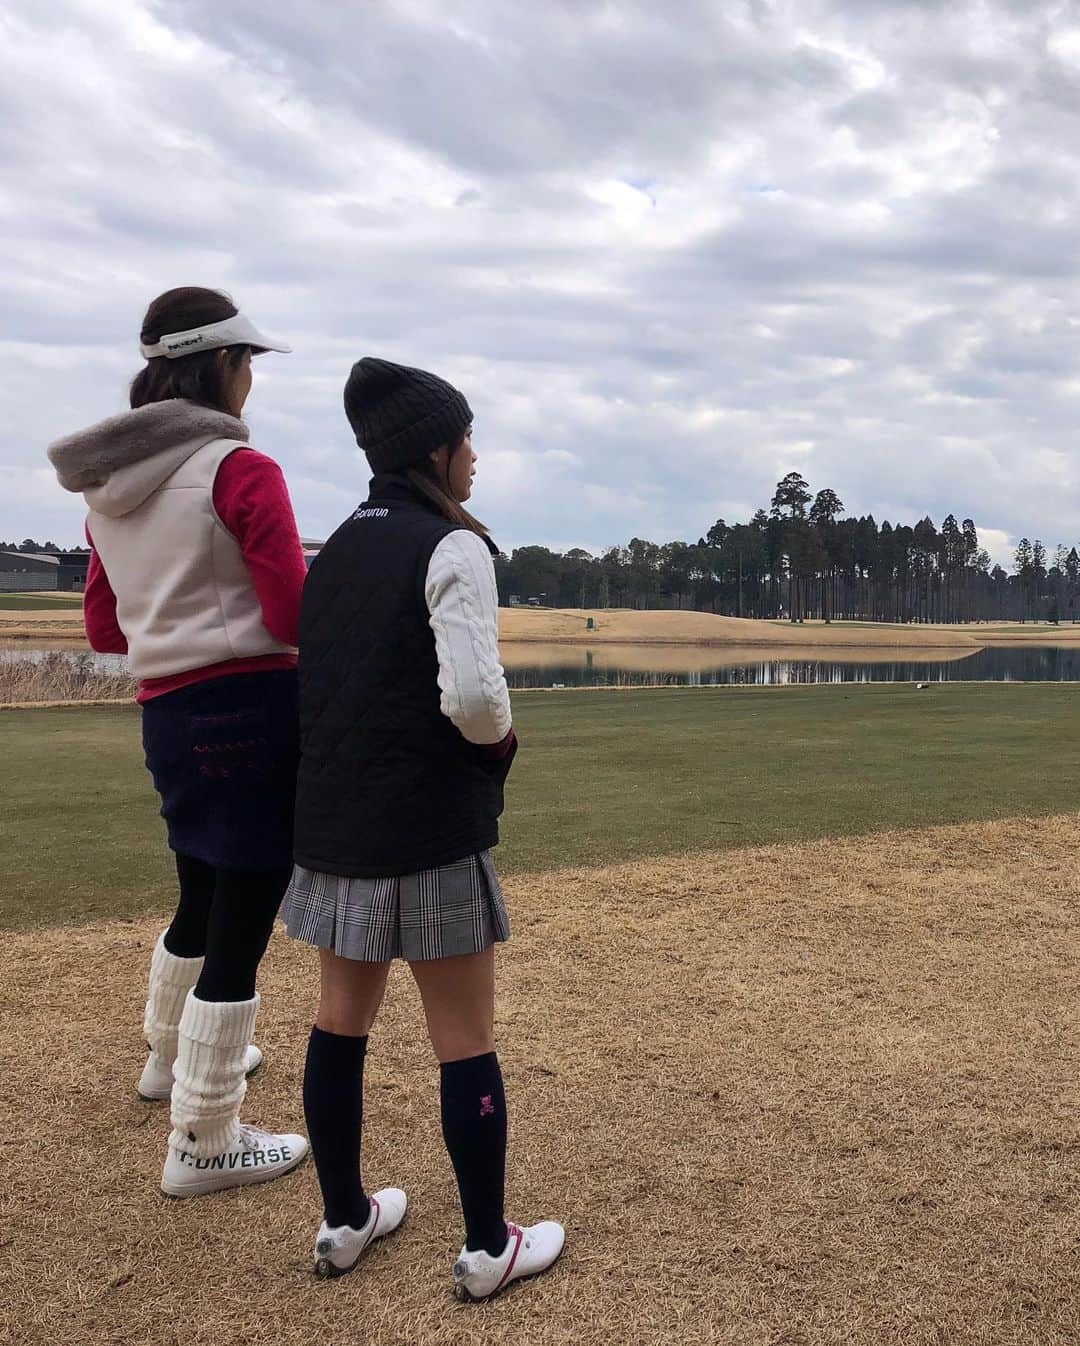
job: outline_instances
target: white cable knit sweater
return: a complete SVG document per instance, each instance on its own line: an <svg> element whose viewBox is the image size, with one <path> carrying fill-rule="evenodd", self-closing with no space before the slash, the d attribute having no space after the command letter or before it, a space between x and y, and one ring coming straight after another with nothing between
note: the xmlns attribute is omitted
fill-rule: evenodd
<svg viewBox="0 0 1080 1346"><path fill-rule="evenodd" d="M426 576L425 593L438 659L442 710L470 743L491 744L502 741L512 728L510 700L498 650L498 597L492 558L485 540L473 533L459 529L445 537L433 551Z"/></svg>

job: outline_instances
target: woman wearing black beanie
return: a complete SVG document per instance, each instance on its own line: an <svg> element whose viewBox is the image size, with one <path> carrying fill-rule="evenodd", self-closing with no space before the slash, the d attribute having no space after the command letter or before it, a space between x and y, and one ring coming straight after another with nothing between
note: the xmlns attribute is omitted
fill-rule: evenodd
<svg viewBox="0 0 1080 1346"><path fill-rule="evenodd" d="M430 373L366 357L353 366L345 391L346 414L374 473L368 499L334 533L311 568L302 602L300 625L301 762L298 782L294 875L282 910L290 934L321 948L321 1000L304 1071L304 1104L325 1210L315 1249L317 1273L335 1276L353 1269L367 1245L401 1224L406 1193L394 1187L367 1196L360 1175L363 1066L368 1033L381 1003L391 959L407 959L422 995L431 1042L440 1063L442 1128L460 1192L467 1238L452 1271L460 1298L485 1299L516 1279L546 1270L563 1249L564 1229L550 1220L524 1229L502 1218L507 1109L494 1041L494 945L510 934L506 911L489 850L497 843L504 784L517 747L497 644L497 594L488 531L465 510L477 461L471 445L472 412L460 391Z"/></svg>

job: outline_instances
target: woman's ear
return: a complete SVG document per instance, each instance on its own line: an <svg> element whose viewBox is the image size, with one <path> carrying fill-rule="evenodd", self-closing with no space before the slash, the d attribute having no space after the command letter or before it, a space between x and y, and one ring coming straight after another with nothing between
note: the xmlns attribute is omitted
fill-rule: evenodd
<svg viewBox="0 0 1080 1346"><path fill-rule="evenodd" d="M435 468L438 476L441 483L445 484L447 480L449 455L446 445L440 445L438 448L430 453L429 457Z"/></svg>

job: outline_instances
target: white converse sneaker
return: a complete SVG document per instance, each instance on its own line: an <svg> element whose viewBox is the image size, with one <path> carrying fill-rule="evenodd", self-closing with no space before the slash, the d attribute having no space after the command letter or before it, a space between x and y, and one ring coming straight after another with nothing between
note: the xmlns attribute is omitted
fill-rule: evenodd
<svg viewBox="0 0 1080 1346"><path fill-rule="evenodd" d="M170 1099L173 1083L173 1074L171 1064L167 1069L155 1052L150 1051L137 1087L138 1097L145 1102L156 1102ZM257 1046L252 1044L247 1047L244 1062L245 1075L248 1079L258 1070L263 1061L263 1054Z"/></svg>
<svg viewBox="0 0 1080 1346"><path fill-rule="evenodd" d="M355 1229L349 1226L331 1227L324 1221L319 1230L315 1247L315 1273L321 1277L338 1277L346 1274L354 1269L366 1248L377 1238L393 1232L401 1223L406 1212L407 1198L403 1189L386 1188L370 1196L369 1218L362 1229Z"/></svg>
<svg viewBox="0 0 1080 1346"><path fill-rule="evenodd" d="M292 1170L306 1157L309 1148L307 1139L297 1134L272 1134L253 1126L241 1124L238 1138L225 1152L211 1156L199 1157L170 1145L161 1180L161 1192L168 1197L179 1198L201 1195L228 1188L272 1180Z"/></svg>
<svg viewBox="0 0 1080 1346"><path fill-rule="evenodd" d="M535 1275L549 1268L559 1256L564 1246L565 1232L561 1225L552 1221L544 1221L525 1229L510 1222L506 1224L508 1237L506 1247L500 1257L493 1257L483 1250L471 1252L463 1248L453 1268L455 1294L462 1300L479 1300L489 1298L503 1290L513 1280Z"/></svg>

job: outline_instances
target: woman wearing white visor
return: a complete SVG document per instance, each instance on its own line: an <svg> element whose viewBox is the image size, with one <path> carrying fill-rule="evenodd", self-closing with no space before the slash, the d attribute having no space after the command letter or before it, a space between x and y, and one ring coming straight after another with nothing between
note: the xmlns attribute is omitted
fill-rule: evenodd
<svg viewBox="0 0 1080 1346"><path fill-rule="evenodd" d="M251 354L290 348L261 334L226 296L211 290L182 287L153 301L141 329L141 351L148 362L131 383L130 410L53 444L48 451L63 487L85 494L91 553L84 604L86 632L94 650L127 654L139 684L146 761L158 791L179 881L178 909L152 954L144 1029L150 1051L137 1091L147 1101L171 1099L172 1126L161 1183L165 1195L184 1197L273 1178L297 1166L309 1148L302 1135L276 1135L239 1123L247 1078L262 1060L251 1040L259 1001L255 979L290 872L297 747L296 637L305 565L288 494L278 465L250 447L241 412L251 387Z"/></svg>

